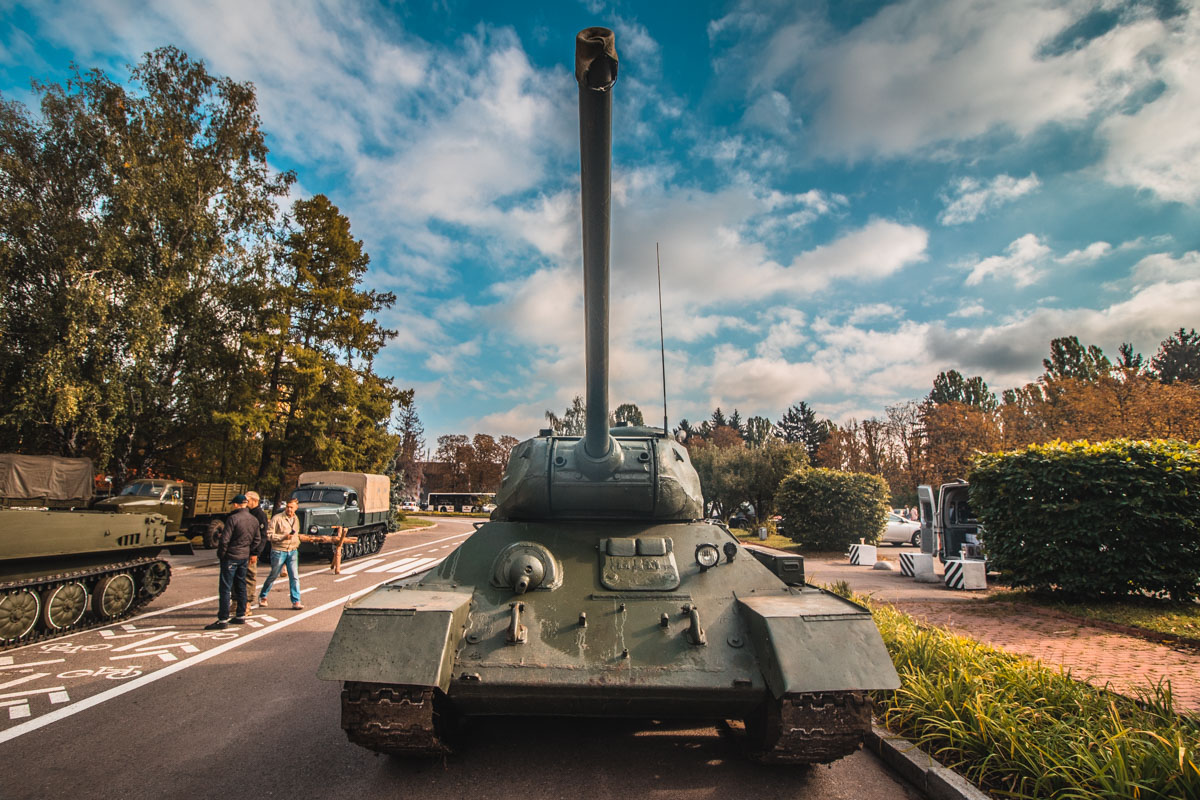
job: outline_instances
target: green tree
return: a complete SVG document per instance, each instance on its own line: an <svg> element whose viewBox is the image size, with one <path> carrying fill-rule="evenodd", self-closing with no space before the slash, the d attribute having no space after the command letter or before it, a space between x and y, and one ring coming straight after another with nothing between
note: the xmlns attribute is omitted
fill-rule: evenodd
<svg viewBox="0 0 1200 800"><path fill-rule="evenodd" d="M967 379L954 369L940 373L935 379L931 391L926 400L936 405L955 403L972 406L986 412L994 411L997 407L996 397L988 388L986 383L979 375Z"/></svg>
<svg viewBox="0 0 1200 800"><path fill-rule="evenodd" d="M1151 362L1151 368L1163 383L1185 382L1200 385L1200 335L1193 329L1186 332L1181 326L1172 336L1163 341L1158 352Z"/></svg>
<svg viewBox="0 0 1200 800"><path fill-rule="evenodd" d="M784 441L790 443L798 442L805 445L809 463L814 463L819 449L829 434L829 427L818 419L813 409L802 401L792 405L778 422L777 427Z"/></svg>
<svg viewBox="0 0 1200 800"><path fill-rule="evenodd" d="M387 430L396 404L411 405L413 390L399 390L373 372L373 360L393 331L383 329L374 315L394 303L394 295L359 288L370 259L351 233L349 220L322 194L297 202L292 207L293 224L284 241L276 279L288 289L278 294L266 315L261 333L250 342L259 379L266 389L261 407L266 415L262 428L264 440L258 478L281 485L290 470L308 467L375 472L393 459L399 439Z"/></svg>
<svg viewBox="0 0 1200 800"><path fill-rule="evenodd" d="M1053 339L1050 344L1050 358L1042 360L1045 372L1043 377L1047 381L1066 379L1073 379L1086 382L1093 382L1111 372L1112 365L1101 349L1093 345L1084 347L1075 336L1070 336Z"/></svg>
<svg viewBox="0 0 1200 800"><path fill-rule="evenodd" d="M632 426L641 426L645 425L644 418L642 413L637 405L632 403L626 403L617 406L612 415L615 426L623 423Z"/></svg>
<svg viewBox="0 0 1200 800"><path fill-rule="evenodd" d="M775 427L767 417L753 416L746 420L745 427L745 437L747 444L753 447L761 447L775 439Z"/></svg>
<svg viewBox="0 0 1200 800"><path fill-rule="evenodd" d="M0 441L6 447L93 456L100 468L114 467L119 476L153 467L160 470L218 458L245 458L245 435L231 452L233 432L217 413L257 399L242 387L243 335L256 327L268 261L266 253L277 202L294 178L269 170L252 85L214 76L178 49L167 47L148 54L133 70L128 91L97 70L74 73L65 86L35 84L42 114L34 120L21 105L0 99L0 335L0 377L7 389L0 403Z"/></svg>
<svg viewBox="0 0 1200 800"><path fill-rule="evenodd" d="M546 410L545 416L551 427L558 435L573 436L583 436L586 428L586 406L581 395L576 395L561 417L550 410Z"/></svg>

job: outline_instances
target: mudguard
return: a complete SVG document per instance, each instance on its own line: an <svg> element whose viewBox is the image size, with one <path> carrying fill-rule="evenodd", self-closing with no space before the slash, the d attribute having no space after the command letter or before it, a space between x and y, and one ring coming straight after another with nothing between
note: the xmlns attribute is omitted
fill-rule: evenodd
<svg viewBox="0 0 1200 800"><path fill-rule="evenodd" d="M346 605L317 674L320 679L433 687L448 690L456 650L466 625L472 594L470 586L454 591L426 591L390 585L385 585Z"/></svg>
<svg viewBox="0 0 1200 800"><path fill-rule="evenodd" d="M738 597L738 609L746 624L766 683L776 698L789 694L835 691L894 689L899 688L899 679L869 611L835 595L810 589L801 592L794 589L788 594Z"/></svg>

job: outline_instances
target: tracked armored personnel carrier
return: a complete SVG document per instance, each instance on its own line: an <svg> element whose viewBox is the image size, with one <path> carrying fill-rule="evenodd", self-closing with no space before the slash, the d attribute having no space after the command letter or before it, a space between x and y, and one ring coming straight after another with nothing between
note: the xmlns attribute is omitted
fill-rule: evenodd
<svg viewBox="0 0 1200 800"><path fill-rule="evenodd" d="M18 646L126 617L165 591L170 580L170 563L158 557L164 549L179 554L191 554L189 543L166 543L168 519L158 514L141 515L87 511L57 511L42 509L0 509L0 649Z"/></svg>
<svg viewBox="0 0 1200 800"><path fill-rule="evenodd" d="M657 428L608 428L607 368L611 91L618 72L612 32L592 27L577 37L576 76L579 82L587 368L587 428L583 438L544 432L514 448L490 519L417 586L385 585L347 604L318 673L324 679L344 681L341 724L352 741L373 750L405 756L433 756L452 751L454 720L463 715L537 715L746 721L746 742L755 757L774 763L829 762L856 750L870 724L869 690L897 688L898 679L869 611L809 585L790 585L752 555L722 526L704 522L700 485L685 448Z"/></svg>

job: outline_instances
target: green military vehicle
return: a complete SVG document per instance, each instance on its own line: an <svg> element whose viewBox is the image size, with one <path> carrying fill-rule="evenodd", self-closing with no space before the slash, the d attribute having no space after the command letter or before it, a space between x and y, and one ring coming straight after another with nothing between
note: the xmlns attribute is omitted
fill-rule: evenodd
<svg viewBox="0 0 1200 800"><path fill-rule="evenodd" d="M54 456L0 453L0 507L31 507L60 509L87 508L94 495L94 473L91 459Z"/></svg>
<svg viewBox="0 0 1200 800"><path fill-rule="evenodd" d="M386 584L346 604L317 676L342 682L342 725L351 741L375 751L425 758L452 751L455 719L477 715L538 715L746 721L745 741L755 759L781 763L827 762L855 752L871 724L870 691L898 688L899 680L869 611L833 594L777 576L801 571L795 563L773 570L745 550L725 526L703 521L703 497L686 449L658 428L608 426L608 271L611 93L618 65L611 31L592 27L577 37L576 72L580 97L587 387L586 435L558 436L551 429L514 447L490 519L417 585Z"/></svg>
<svg viewBox="0 0 1200 800"><path fill-rule="evenodd" d="M246 484L228 483L202 483L192 484L170 479L137 479L124 486L119 494L93 504L96 510L138 514L156 513L168 518L167 535L183 534L189 538L199 536L203 538L205 548L215 546L209 534L209 523L215 518L223 518L229 510L230 501L236 496L246 492Z"/></svg>
<svg viewBox="0 0 1200 800"><path fill-rule="evenodd" d="M164 549L177 554L191 554L190 544L167 544L167 520L158 514L130 514L40 509L0 509L0 649L16 646L127 617L165 591L170 579L170 563L158 557Z"/></svg>
<svg viewBox="0 0 1200 800"><path fill-rule="evenodd" d="M385 475L332 471L303 472L290 496L300 502L297 512L301 532L313 536L334 536L338 527L346 528L348 537L357 537L357 542L343 544L343 561L379 552L386 540L390 518L390 479ZM303 542L300 546L301 554L318 554L329 558L332 545Z"/></svg>

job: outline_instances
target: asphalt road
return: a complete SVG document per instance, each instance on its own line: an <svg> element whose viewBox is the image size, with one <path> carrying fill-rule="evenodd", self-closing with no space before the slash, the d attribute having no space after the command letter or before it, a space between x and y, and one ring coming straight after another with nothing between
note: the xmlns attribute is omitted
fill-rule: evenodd
<svg viewBox="0 0 1200 800"><path fill-rule="evenodd" d="M339 726L339 684L318 681L314 675L346 598L381 582L407 578L447 555L471 530L471 520L441 519L433 530L393 534L379 556L345 563L343 575L334 576L319 562L302 563L303 612L290 610L284 577L271 592L271 606L251 616L252 625L205 633L203 626L215 618L216 563L211 551L173 561L172 585L145 613L125 623L0 653L0 799L32 798L317 797L629 798L911 798L919 797L866 751L822 768L766 767L744 761L731 737L718 728L647 721L605 721L538 718L472 720L462 753L437 762L405 761L377 755L348 743Z"/></svg>

